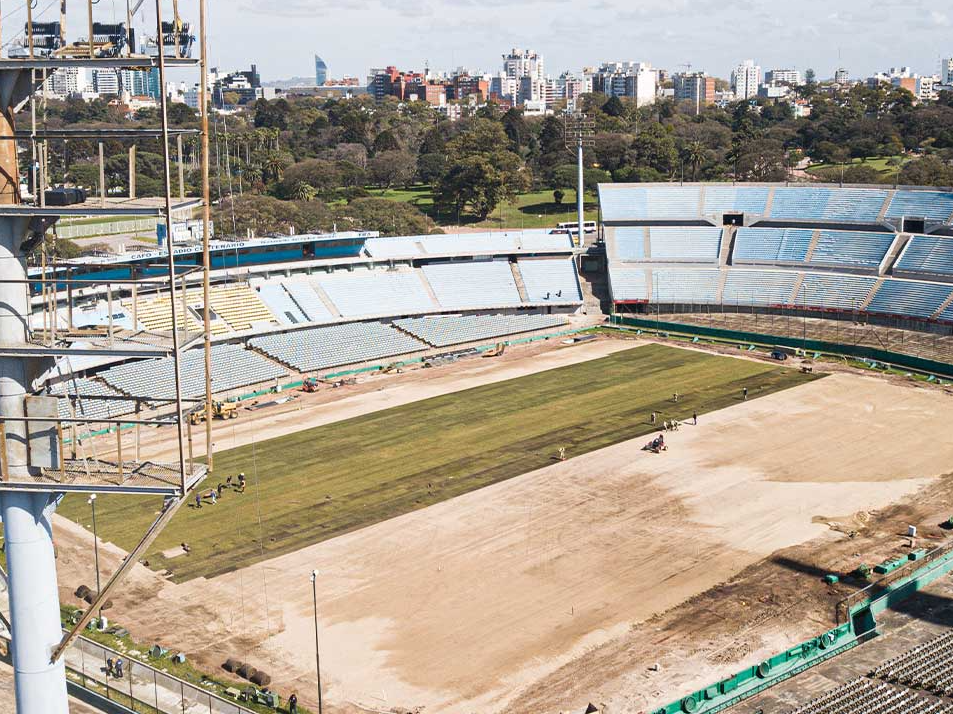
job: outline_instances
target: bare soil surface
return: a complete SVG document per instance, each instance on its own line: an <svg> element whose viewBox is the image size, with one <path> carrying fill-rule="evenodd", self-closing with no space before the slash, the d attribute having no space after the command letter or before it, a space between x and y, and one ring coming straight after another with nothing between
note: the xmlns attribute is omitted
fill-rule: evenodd
<svg viewBox="0 0 953 714"><path fill-rule="evenodd" d="M735 405L668 436L669 451L658 455L643 451L644 438L612 446L211 580L172 585L144 567L136 567L111 614L139 639L173 644L210 669L230 656L242 658L271 674L280 690L296 689L306 702L315 689L311 569L318 569L317 595L326 701L334 711L529 712L581 711L588 701L607 704L610 712L637 711L668 700L824 630L833 620L833 605L850 587L829 588L820 581L825 571L848 572L862 561L872 563L907 545L906 524L918 525L927 540L943 537L935 526L953 510L953 440L948 439L953 400L941 391L843 372L795 389ZM241 444L243 429L280 433L562 364L561 360L633 346L623 340L595 342L535 356L462 363L451 372L402 375L381 392L369 391L318 405L304 414L291 410L256 426L237 421L232 439ZM64 602L78 584L93 581L90 536L81 527L56 519ZM100 549L104 572L113 569L124 553L109 544Z"/></svg>

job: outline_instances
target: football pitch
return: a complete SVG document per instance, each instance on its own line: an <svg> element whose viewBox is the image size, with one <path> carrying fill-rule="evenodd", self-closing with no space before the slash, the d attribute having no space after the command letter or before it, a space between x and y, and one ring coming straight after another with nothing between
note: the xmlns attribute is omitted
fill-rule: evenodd
<svg viewBox="0 0 953 714"><path fill-rule="evenodd" d="M649 414L656 410L660 419L684 420L740 402L746 386L752 399L819 378L780 366L652 344L619 352L607 357L416 402L219 453L215 458L216 473L203 484L206 491L241 471L248 477L244 494L227 488L217 504L184 505L146 556L151 568L171 570L173 581L215 576L550 465L564 447L568 459L654 431ZM128 550L133 547L158 513L161 499L100 496L97 502L98 535ZM69 495L58 512L89 528L92 519L84 496ZM192 552L170 558L161 554L186 541Z"/></svg>

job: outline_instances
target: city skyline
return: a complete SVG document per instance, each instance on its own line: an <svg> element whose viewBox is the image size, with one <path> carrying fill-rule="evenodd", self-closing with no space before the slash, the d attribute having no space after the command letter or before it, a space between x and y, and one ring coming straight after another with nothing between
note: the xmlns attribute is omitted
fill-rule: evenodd
<svg viewBox="0 0 953 714"><path fill-rule="evenodd" d="M718 3L713 0L648 0L634 8L616 0L595 0L579 5L518 0L504 4L498 0L477 4L469 0L430 1L409 14L404 5L388 0L374 0L368 5L349 0L300 0L289 2L268 1L243 4L244 12L219 14L215 23L229 41L211 37L212 56L221 66L242 66L249 46L258 46L257 59L267 80L306 75L316 51L334 68L333 76L363 76L370 67L393 65L420 71L425 67L449 70L462 66L485 71L499 71L499 53L511 47L529 47L544 55L549 75L607 61L646 61L674 72L686 65L726 79L741 59L752 58L765 69L780 68L815 69L819 78L831 77L839 65L849 68L853 76L865 76L892 66L909 65L922 74L937 71L939 57L949 55L949 35L953 22L953 12L944 12L925 0L915 0L902 7L872 7L857 0L845 0L833 11L830 4L812 0L801 3L758 3L748 0ZM262 35L281 36L280 51L269 52ZM326 19L333 16L335 32L321 32ZM907 28L903 36L895 33L898 26Z"/></svg>

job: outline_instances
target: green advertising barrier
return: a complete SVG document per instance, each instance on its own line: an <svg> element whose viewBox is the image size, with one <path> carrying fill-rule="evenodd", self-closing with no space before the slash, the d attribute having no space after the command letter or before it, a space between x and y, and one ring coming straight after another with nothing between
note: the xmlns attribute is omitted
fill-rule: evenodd
<svg viewBox="0 0 953 714"><path fill-rule="evenodd" d="M780 346L802 349L806 351L842 355L863 359L873 360L907 368L920 372L953 377L953 364L935 361L863 346L849 345L760 333L753 333L687 324L616 315L611 315L610 320L611 324L651 330L675 332L687 335L695 335L731 341L749 343L753 342L768 346Z"/></svg>

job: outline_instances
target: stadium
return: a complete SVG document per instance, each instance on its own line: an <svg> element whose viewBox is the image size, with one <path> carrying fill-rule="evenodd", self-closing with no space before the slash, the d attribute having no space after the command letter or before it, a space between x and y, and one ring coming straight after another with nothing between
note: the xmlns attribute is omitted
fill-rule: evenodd
<svg viewBox="0 0 953 714"><path fill-rule="evenodd" d="M613 184L601 186L599 231L577 246L568 234L545 230L395 237L356 233L213 241L210 252L211 385L216 403L233 405L210 425L215 467L111 594L111 633L77 639L64 656L70 682L137 710L242 711L243 673L317 711L314 635L319 630L322 703L331 711L684 712L944 712L953 710L949 642L952 557L948 535L953 499L949 481L953 310L953 192L803 185ZM63 449L75 460L121 464L92 510L84 496L67 494L56 515L60 599L68 609L83 610L82 589L95 586L89 555L95 526L103 574L118 570L162 509L162 495L111 493L139 476L123 473L123 459L155 464L175 460L175 358L153 354L175 324L182 326L181 385L192 415L187 424L190 468L205 454L204 353L198 342L206 301L196 274L184 268L175 296L150 271L162 251L117 260L61 262L45 287L31 284L33 330L70 337L69 347L34 383L36 395L56 397ZM130 658L129 692L119 692L100 669L109 653ZM173 651L210 678L200 691L191 675L168 668ZM129 354L105 358L90 347L104 340ZM77 274L92 282L76 289L67 281ZM202 255L183 243L178 255Z"/></svg>

